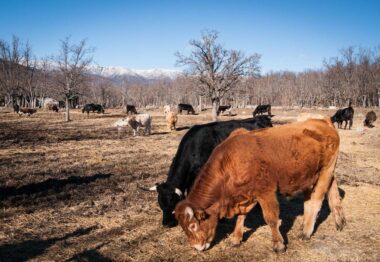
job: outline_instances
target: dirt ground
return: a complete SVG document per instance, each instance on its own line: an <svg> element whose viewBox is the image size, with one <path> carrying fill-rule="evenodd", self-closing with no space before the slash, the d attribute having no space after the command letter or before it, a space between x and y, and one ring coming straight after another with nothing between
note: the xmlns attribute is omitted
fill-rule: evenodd
<svg viewBox="0 0 380 262"><path fill-rule="evenodd" d="M302 226L303 204L301 197L290 200L280 198L281 210L281 232L287 244L287 252L276 255L271 248L271 235L269 227L264 223L260 207L256 207L250 214L245 224L244 242L238 247L232 247L228 237L234 226L234 220L220 220L216 238L211 248L204 252L197 252L188 245L186 237L180 227L168 229L161 226L161 214L155 193L142 191L138 186L146 187L165 180L172 159L183 136L192 125L211 121L210 110L194 116L179 115L178 131L169 132L165 124L162 110L149 111L153 117L153 135L132 137L131 129L125 130L119 139L116 129L110 125L124 115L121 110L107 110L105 115L93 114L88 118L77 110L72 111L73 122L63 123L63 113L52 113L40 111L31 117L20 117L9 111L0 111L0 261L234 261L380 261L380 119L372 129L363 127L363 118L368 109L356 109L353 130L339 130L341 137L341 147L336 173L348 224L342 232L337 232L327 204L324 204L319 216L315 232L310 241L303 241L298 238ZM314 112L331 116L335 110L320 109L294 110L276 108L272 111L275 125L294 121L299 112ZM250 117L252 109L238 109L234 117L222 116L221 120ZM375 112L380 116L380 109Z"/></svg>

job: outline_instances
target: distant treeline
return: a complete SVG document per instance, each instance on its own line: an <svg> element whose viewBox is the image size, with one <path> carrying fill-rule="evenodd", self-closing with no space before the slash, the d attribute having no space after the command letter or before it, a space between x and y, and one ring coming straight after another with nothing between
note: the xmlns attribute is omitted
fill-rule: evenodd
<svg viewBox="0 0 380 262"><path fill-rule="evenodd" d="M273 105L309 107L314 106L336 106L340 107L346 105L348 100L352 101L353 106L379 106L380 98L380 46L373 49L354 48L350 47L341 51L338 57L331 58L324 61L322 69L318 70L310 70L300 73L284 71L267 73L259 77L242 77L237 87L231 90L222 100L220 104L230 104L236 107L244 107L248 105L264 104L269 103ZM75 93L71 95L70 102L72 107L80 106L89 102L102 104L106 107L121 107L127 104L133 104L139 107L144 107L148 106L157 107L167 104L189 103L196 107L200 104L204 106L210 105L210 98L203 96L192 76L181 76L174 80L159 80L147 83L141 82L132 83L127 81L120 83L104 77L87 74L86 80L77 87ZM32 54L30 46L23 44L15 37L11 43L0 40L0 105L11 105L15 101L22 106L36 108L39 99L49 97L58 100L64 100L59 73L52 65L51 59L47 58L36 59Z"/></svg>

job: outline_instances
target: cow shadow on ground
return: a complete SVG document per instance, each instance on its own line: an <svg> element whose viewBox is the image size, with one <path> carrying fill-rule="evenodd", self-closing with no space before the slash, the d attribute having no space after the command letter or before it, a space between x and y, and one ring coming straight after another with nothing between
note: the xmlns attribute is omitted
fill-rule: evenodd
<svg viewBox="0 0 380 262"><path fill-rule="evenodd" d="M90 261L108 262L112 261L112 260L104 256L97 251L107 243L102 243L104 244L99 245L94 248L87 250L84 251L77 254L66 260L67 261L85 261L92 262Z"/></svg>
<svg viewBox="0 0 380 262"><path fill-rule="evenodd" d="M170 132L152 132L151 135L165 135L170 134Z"/></svg>
<svg viewBox="0 0 380 262"><path fill-rule="evenodd" d="M44 251L53 245L57 242L66 240L70 238L77 237L89 234L92 230L96 229L96 226L85 228L80 228L71 233L66 234L62 237L55 237L47 239L27 240L19 243L11 244L5 244L0 246L0 261L26 261L35 258L35 257L44 253Z"/></svg>
<svg viewBox="0 0 380 262"><path fill-rule="evenodd" d="M113 174L103 174L99 173L101 174L97 174L90 176L71 176L67 178L63 179L52 179L50 178L42 182L35 183L31 183L20 187L0 187L0 193L1 191L0 200L2 201L7 199L13 197L21 195L28 196L36 194L48 194L48 192L52 190L56 193L64 189L68 185L77 185L88 184L93 182L99 179L106 179L110 178Z"/></svg>
<svg viewBox="0 0 380 262"><path fill-rule="evenodd" d="M280 213L281 225L279 229L284 239L284 243L288 245L288 239L287 235L293 226L295 221L298 216L302 216L304 212L304 201L302 195L289 200L279 194L278 199L280 207ZM242 242L247 241L254 232L260 227L266 225L260 205L258 203L246 217L245 226L248 230L244 233ZM219 222L214 240L213 245L218 243L228 235L232 233L235 227L236 221L236 217L232 219L223 219ZM314 232L316 232L321 224L327 219L331 212L326 198L323 202L323 203L315 224ZM339 188L339 192L342 199L345 197L345 191ZM271 238L271 234L267 236ZM300 234L302 228L300 228Z"/></svg>
<svg viewBox="0 0 380 262"><path fill-rule="evenodd" d="M178 127L177 126L176 131L180 131L190 129L190 126L181 126L183 127Z"/></svg>
<svg viewBox="0 0 380 262"><path fill-rule="evenodd" d="M239 115L235 113L233 114L222 114L219 116L228 117L233 117Z"/></svg>

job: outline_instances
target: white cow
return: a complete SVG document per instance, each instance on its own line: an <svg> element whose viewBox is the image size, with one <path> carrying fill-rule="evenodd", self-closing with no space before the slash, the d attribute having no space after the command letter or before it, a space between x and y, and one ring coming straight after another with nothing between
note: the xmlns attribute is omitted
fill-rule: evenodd
<svg viewBox="0 0 380 262"><path fill-rule="evenodd" d="M145 127L144 133L146 136L146 134L150 135L151 133L151 116L148 114L136 114L138 115L129 116L125 118L121 119L120 119L113 124L113 126L118 128L118 133L120 136L120 132L122 128L126 126L130 126L133 130L133 136L135 136L138 131L140 127Z"/></svg>
<svg viewBox="0 0 380 262"><path fill-rule="evenodd" d="M164 108L164 114L167 115L171 110L171 106L169 105L165 105Z"/></svg>

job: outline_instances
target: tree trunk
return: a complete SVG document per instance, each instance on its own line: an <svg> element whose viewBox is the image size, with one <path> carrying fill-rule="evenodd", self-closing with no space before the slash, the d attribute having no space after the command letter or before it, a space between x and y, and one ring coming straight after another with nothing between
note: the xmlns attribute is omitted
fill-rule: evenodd
<svg viewBox="0 0 380 262"><path fill-rule="evenodd" d="M69 100L67 96L66 98L66 102L65 100L66 104L66 108L65 117L65 121L68 122L70 121L69 108Z"/></svg>
<svg viewBox="0 0 380 262"><path fill-rule="evenodd" d="M198 105L199 113L203 112L202 111L202 96L199 96L199 107Z"/></svg>
<svg viewBox="0 0 380 262"><path fill-rule="evenodd" d="M214 99L212 102L212 121L218 121L217 112L217 111L219 107L219 103L220 103L218 99Z"/></svg>

